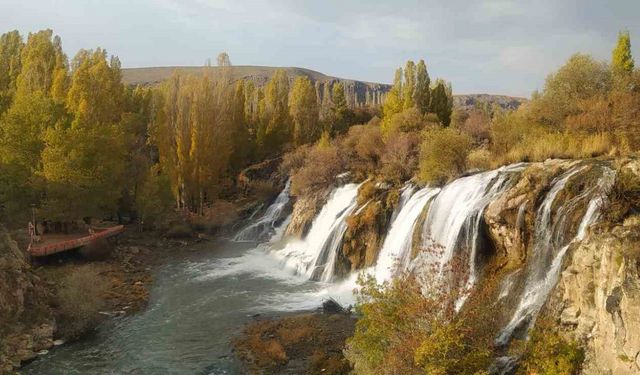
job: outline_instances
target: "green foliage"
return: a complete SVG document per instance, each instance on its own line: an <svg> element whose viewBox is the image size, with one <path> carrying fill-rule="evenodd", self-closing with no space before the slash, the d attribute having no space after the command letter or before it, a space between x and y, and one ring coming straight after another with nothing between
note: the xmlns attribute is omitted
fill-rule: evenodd
<svg viewBox="0 0 640 375"><path fill-rule="evenodd" d="M594 60L591 56L580 54L574 54L557 72L548 76L545 85L543 93L539 96L534 95L530 107L531 116L536 122L557 126L568 116L577 113L580 101L602 94L606 94L611 87L611 74L606 64Z"/></svg>
<svg viewBox="0 0 640 375"><path fill-rule="evenodd" d="M409 60L405 66L404 72L403 95L402 94L403 102L403 109L414 108L416 104L414 98L415 92L417 88L416 85L416 66L413 61Z"/></svg>
<svg viewBox="0 0 640 375"><path fill-rule="evenodd" d="M491 325L490 313L480 299L469 299L461 313L455 311L455 302L459 296L456 286L449 278L421 278L405 275L381 285L377 284L372 276L361 277L358 282L361 287L357 294L356 311L360 315L354 336L348 340L345 354L358 374L474 374L487 368L491 359L490 345L493 337L490 331L483 328ZM454 266L445 268L449 271L455 270Z"/></svg>
<svg viewBox="0 0 640 375"><path fill-rule="evenodd" d="M633 71L634 65L634 60L631 53L631 43L629 31L619 32L617 43L615 47L612 52L612 69L614 73L629 73Z"/></svg>
<svg viewBox="0 0 640 375"><path fill-rule="evenodd" d="M291 118L289 112L288 102L289 96L289 81L285 70L277 70L267 84L264 91L264 96L260 110L260 119L261 123L258 131L257 138L258 145L262 148L262 155L273 155L281 152L284 146L289 140L291 136Z"/></svg>
<svg viewBox="0 0 640 375"><path fill-rule="evenodd" d="M426 132L421 148L419 167L419 176L421 180L427 183L438 184L442 184L464 172L466 168L466 161L472 145L472 140L469 136L451 128L436 128Z"/></svg>
<svg viewBox="0 0 640 375"><path fill-rule="evenodd" d="M0 116L8 109L12 102L16 90L17 78L21 70L21 54L24 44L18 31L14 30L0 36Z"/></svg>
<svg viewBox="0 0 640 375"><path fill-rule="evenodd" d="M441 123L445 126L449 126L451 120L451 116L453 108L452 95L451 97L449 86L443 81L440 80L436 81L436 85L431 94L431 100L430 111L436 114Z"/></svg>
<svg viewBox="0 0 640 375"><path fill-rule="evenodd" d="M584 360L584 351L577 343L565 339L548 320L542 320L537 323L535 328L531 331L529 340L518 371L519 374L529 374L533 373L541 375L576 375L580 373L582 364Z"/></svg>
<svg viewBox="0 0 640 375"><path fill-rule="evenodd" d="M319 115L316 92L310 80L306 77L299 77L295 80L289 101L290 113L293 123L293 142L297 146L315 141L320 136Z"/></svg>
<svg viewBox="0 0 640 375"><path fill-rule="evenodd" d="M345 94L344 86L341 82L333 85L332 92L332 115L333 123L331 131L332 134L340 134L345 132L350 124L351 113L348 107Z"/></svg>
<svg viewBox="0 0 640 375"><path fill-rule="evenodd" d="M425 62L421 59L417 65L416 70L416 86L414 92L414 100L415 106L419 109L422 114L428 113L431 98L430 95L430 79Z"/></svg>
<svg viewBox="0 0 640 375"><path fill-rule="evenodd" d="M170 182L168 176L163 175L159 169L159 165L155 165L149 170L145 179L136 198L136 207L138 211L141 228L145 228L145 226L152 226L167 215L172 207L173 202L173 198L170 187Z"/></svg>

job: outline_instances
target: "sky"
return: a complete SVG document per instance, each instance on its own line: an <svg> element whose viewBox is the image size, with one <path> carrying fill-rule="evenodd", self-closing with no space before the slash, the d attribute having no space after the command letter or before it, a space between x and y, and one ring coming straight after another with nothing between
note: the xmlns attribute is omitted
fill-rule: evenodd
<svg viewBox="0 0 640 375"><path fill-rule="evenodd" d="M366 0L110 0L0 0L0 32L16 29L25 34L48 27L61 37L65 51L71 57L80 49L101 47L120 58L123 67L203 65L208 57L214 60L219 52L226 51L235 65L295 66L313 69L332 76L376 82L391 83L394 70L409 60L425 59L431 78L442 77L452 82L455 93L489 93L529 97L534 90L543 88L545 78L575 52L589 53L600 60L609 60L619 30L628 29L631 34L633 55L640 56L640 0L531 0L519 1L497 0L400 0L388 1Z"/></svg>

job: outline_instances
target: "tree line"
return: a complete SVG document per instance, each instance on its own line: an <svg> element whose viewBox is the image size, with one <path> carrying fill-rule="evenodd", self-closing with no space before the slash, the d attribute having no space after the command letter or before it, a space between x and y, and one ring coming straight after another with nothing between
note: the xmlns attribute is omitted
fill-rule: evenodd
<svg viewBox="0 0 640 375"><path fill-rule="evenodd" d="M200 214L214 199L234 191L234 179L239 170L252 163L278 156L294 147L317 141L322 135L333 136L343 133L352 123L368 121L376 107L355 109L349 105L344 85L339 82L313 83L308 77L299 76L292 83L285 70L278 70L263 88L248 80L232 80L229 56L225 52L217 57L218 69L203 66L201 75L188 76L177 73L158 87L130 87L123 84L119 59L100 48L80 51L70 60L63 51L61 39L48 29L28 34L26 40L15 30L0 36L0 206L3 220L22 224L30 217L32 207L49 220L66 221L83 218L125 215L130 217L160 215L172 206Z"/></svg>

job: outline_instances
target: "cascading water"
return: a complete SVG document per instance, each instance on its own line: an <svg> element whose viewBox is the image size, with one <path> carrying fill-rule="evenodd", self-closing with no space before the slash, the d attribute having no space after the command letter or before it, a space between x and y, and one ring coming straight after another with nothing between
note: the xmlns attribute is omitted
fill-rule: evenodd
<svg viewBox="0 0 640 375"><path fill-rule="evenodd" d="M513 335L516 330L528 331L545 302L549 294L557 283L560 273L563 258L571 243L582 240L586 234L587 228L599 218L599 210L604 201L604 197L614 182L615 172L607 167L602 167L602 174L596 183L586 189L580 194L565 202L558 208L556 213L552 216L552 208L558 194L573 177L587 168L583 166L576 166L565 173L552 182L552 187L536 213L534 247L532 254L532 258L527 265L524 291L513 317L500 333L496 341L500 345L506 344ZM585 213L582 218L575 237L569 241L565 240L569 223L568 219L574 211L588 199Z"/></svg>
<svg viewBox="0 0 640 375"><path fill-rule="evenodd" d="M396 216L393 220L387 236L378 257L374 272L376 278L378 282L383 282L390 279L396 269L404 270L409 266L412 245L413 235L418 219L421 213L430 200L437 195L441 189L426 187L407 198L408 192L413 193L413 188L410 186L403 191L399 204L399 209Z"/></svg>
<svg viewBox="0 0 640 375"><path fill-rule="evenodd" d="M514 174L522 170L524 166L520 164L510 166L458 179L445 186L431 204L424 224L422 236L422 247L429 248L434 246L441 247L441 251L421 253L421 257L416 263L434 264L441 270L444 265L452 259L455 251L464 248L469 258L469 286L475 282L477 269L476 265L477 249L478 251L482 215L487 205L510 187L513 180Z"/></svg>
<svg viewBox="0 0 640 375"><path fill-rule="evenodd" d="M237 233L233 240L237 242L257 242L266 240L275 234L278 227L283 222L285 212L290 200L290 187L291 181L289 178L284 188L273 203L269 206L262 216L253 223L247 226Z"/></svg>
<svg viewBox="0 0 640 375"><path fill-rule="evenodd" d="M282 249L273 251L274 255L283 260L286 267L294 269L299 275L304 275L310 279L327 282L333 280L336 257L346 229L346 219L357 206L356 200L359 184L348 184L334 190L327 202L313 221L308 234L302 241L291 241Z"/></svg>

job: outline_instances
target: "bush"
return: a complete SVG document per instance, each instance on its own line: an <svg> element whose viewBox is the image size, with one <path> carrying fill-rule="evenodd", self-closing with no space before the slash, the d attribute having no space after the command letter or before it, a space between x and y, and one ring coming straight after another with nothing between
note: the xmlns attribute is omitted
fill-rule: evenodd
<svg viewBox="0 0 640 375"><path fill-rule="evenodd" d="M474 169L485 170L491 169L493 162L493 157L487 149L483 148L472 150L467 157L467 165L470 169Z"/></svg>
<svg viewBox="0 0 640 375"><path fill-rule="evenodd" d="M426 132L425 139L422 144L421 149L419 165L420 171L420 178L423 182L435 184L444 184L449 180L456 177L465 171L466 167L466 160L472 145L472 140L468 135L463 134L452 128L437 128Z"/></svg>
<svg viewBox="0 0 640 375"><path fill-rule="evenodd" d="M420 138L418 134L414 132L412 133L404 133L393 135L387 139L381 161L382 166L380 172L385 179L398 183L404 182L412 177L417 167L417 160L419 152Z"/></svg>
<svg viewBox="0 0 640 375"><path fill-rule="evenodd" d="M296 170L292 175L291 192L294 195L300 195L321 190L330 186L334 183L336 176L344 171L343 161L339 156L337 147L332 144L325 144L319 143L310 150L307 156L304 166Z"/></svg>
<svg viewBox="0 0 640 375"><path fill-rule="evenodd" d="M57 334L66 339L76 339L96 327L100 320L101 316L99 313L105 306L104 294L106 290L105 283L109 281L101 274L101 268L93 264L82 265L72 270L63 280L62 284L57 291L56 302Z"/></svg>
<svg viewBox="0 0 640 375"><path fill-rule="evenodd" d="M475 109L470 112L468 118L464 122L461 127L461 131L469 135L473 138L476 143L483 143L489 140L490 136L490 129L491 119L485 112Z"/></svg>
<svg viewBox="0 0 640 375"><path fill-rule="evenodd" d="M417 108L413 107L405 110L399 113L394 114L391 118L383 122L383 127L382 129L385 137L391 136L398 133L405 132L419 131L422 130L429 125L435 125L439 123L436 121L432 123L426 120L420 111Z"/></svg>
<svg viewBox="0 0 640 375"><path fill-rule="evenodd" d="M193 232L190 226L184 222L180 221L178 222L171 223L165 235L170 238L188 238L192 236Z"/></svg>
<svg viewBox="0 0 640 375"><path fill-rule="evenodd" d="M529 341L522 359L518 374L561 375L576 375L580 373L582 364L584 360L584 350L575 342L567 340L561 336L557 330L549 320L541 319L531 332Z"/></svg>
<svg viewBox="0 0 640 375"><path fill-rule="evenodd" d="M348 133L342 140L340 147L341 153L349 170L352 171L356 179L363 179L373 174L377 173L380 167L380 161L385 147L379 127L367 125L357 125L350 128Z"/></svg>
<svg viewBox="0 0 640 375"><path fill-rule="evenodd" d="M419 278L409 275L401 276L379 286L371 276L358 280L361 288L358 292L356 309L361 316L356 325L356 333L347 342L345 353L357 374L474 374L487 368L491 360L491 348L494 335L494 321L486 304L487 295L480 295L476 298L469 298L458 314L455 309L455 303L461 295L459 287L464 285L467 279L459 273L455 258L450 267L446 267L444 274L452 276L439 278L429 277Z"/></svg>

